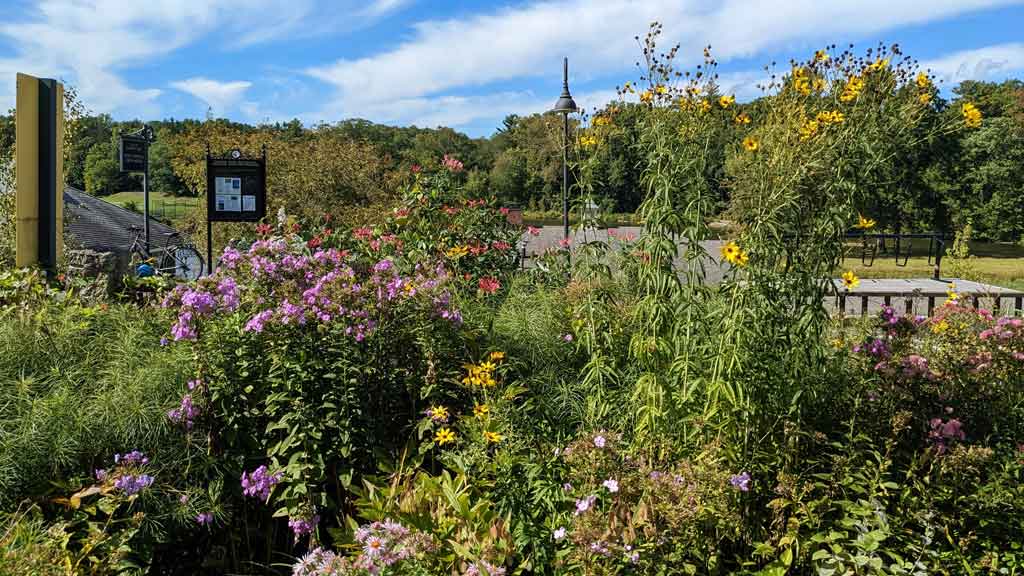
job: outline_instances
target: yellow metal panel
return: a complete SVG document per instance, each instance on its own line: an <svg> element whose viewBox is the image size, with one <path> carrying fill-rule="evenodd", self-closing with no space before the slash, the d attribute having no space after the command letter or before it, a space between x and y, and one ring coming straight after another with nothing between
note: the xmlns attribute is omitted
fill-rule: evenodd
<svg viewBox="0 0 1024 576"><path fill-rule="evenodd" d="M16 117L16 266L21 267L29 266L38 262L39 254L38 233L39 211L38 199L39 105L39 84L37 78L21 73L17 74Z"/></svg>

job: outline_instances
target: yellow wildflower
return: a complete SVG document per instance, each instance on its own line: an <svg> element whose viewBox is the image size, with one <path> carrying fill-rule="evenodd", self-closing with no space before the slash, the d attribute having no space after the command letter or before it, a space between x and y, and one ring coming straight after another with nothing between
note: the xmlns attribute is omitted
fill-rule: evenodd
<svg viewBox="0 0 1024 576"><path fill-rule="evenodd" d="M819 112L816 117L817 121L823 124L840 124L844 122L845 118L844 114L836 109L835 111L825 112Z"/></svg>
<svg viewBox="0 0 1024 576"><path fill-rule="evenodd" d="M816 92L823 92L827 86L827 81L823 78L817 77L812 80L812 89Z"/></svg>
<svg viewBox="0 0 1024 576"><path fill-rule="evenodd" d="M749 152L756 152L759 148L759 142L752 137L748 136L742 142L743 148Z"/></svg>
<svg viewBox="0 0 1024 576"><path fill-rule="evenodd" d="M456 437L454 432L445 427L438 430L436 434L434 439L437 444L441 446L454 442Z"/></svg>
<svg viewBox="0 0 1024 576"><path fill-rule="evenodd" d="M634 93L634 89L630 81L626 81L623 87L623 92L630 93Z"/></svg>
<svg viewBox="0 0 1024 576"><path fill-rule="evenodd" d="M719 98L719 105L724 109L728 108L735 103L735 96L731 95L724 95Z"/></svg>
<svg viewBox="0 0 1024 576"><path fill-rule="evenodd" d="M918 95L918 100L921 104L926 105L932 101L933 97L930 92L923 92Z"/></svg>
<svg viewBox="0 0 1024 576"><path fill-rule="evenodd" d="M801 78L806 76L806 70L802 67L794 67L792 71L792 76L795 78Z"/></svg>
<svg viewBox="0 0 1024 576"><path fill-rule="evenodd" d="M749 115L744 112L739 114L734 117L734 122L739 125L747 125L751 123L751 119Z"/></svg>
<svg viewBox="0 0 1024 576"><path fill-rule="evenodd" d="M590 148L596 146L598 142L597 138L591 135L584 135L579 138L579 144L584 148Z"/></svg>
<svg viewBox="0 0 1024 576"><path fill-rule="evenodd" d="M611 118L606 115L599 115L594 118L593 122L594 126L605 126L611 124Z"/></svg>
<svg viewBox="0 0 1024 576"><path fill-rule="evenodd" d="M659 95L664 95L668 93L668 87L664 85L657 85L655 89L655 92Z"/></svg>
<svg viewBox="0 0 1024 576"><path fill-rule="evenodd" d="M489 359L488 361L482 362L479 366L480 370L483 372L489 373L493 371L496 367Z"/></svg>
<svg viewBox="0 0 1024 576"><path fill-rule="evenodd" d="M811 82L809 78L802 76L795 78L794 85L795 89L801 94L805 96L811 94Z"/></svg>
<svg viewBox="0 0 1024 576"><path fill-rule="evenodd" d="M824 50L816 50L814 60L817 62L827 62L830 58L828 52Z"/></svg>
<svg viewBox="0 0 1024 576"><path fill-rule="evenodd" d="M444 422L448 420L449 416L448 408L444 406L439 405L437 406L432 406L428 411L429 416L432 420Z"/></svg>
<svg viewBox="0 0 1024 576"><path fill-rule="evenodd" d="M735 265L742 267L747 265L749 261L748 252L741 250L736 260Z"/></svg>
<svg viewBox="0 0 1024 576"><path fill-rule="evenodd" d="M651 103L653 100L653 94L649 89L640 94L640 101L643 103Z"/></svg>
<svg viewBox="0 0 1024 576"><path fill-rule="evenodd" d="M505 359L505 353L501 351L492 351L487 357L492 361L499 361Z"/></svg>
<svg viewBox="0 0 1024 576"><path fill-rule="evenodd" d="M847 290L853 290L858 286L860 281L858 277L851 271L847 271L842 274L841 278L843 284Z"/></svg>
<svg viewBox="0 0 1024 576"><path fill-rule="evenodd" d="M880 58L866 68L869 71L876 71L884 69L888 67L889 63L889 59L882 59Z"/></svg>
<svg viewBox="0 0 1024 576"><path fill-rule="evenodd" d="M956 303L961 296L956 291L956 286L954 282L950 282L947 288L947 303Z"/></svg>
<svg viewBox="0 0 1024 576"><path fill-rule="evenodd" d="M916 78L916 82L917 86L921 89L928 89L931 85L931 81L927 74L922 71L917 74Z"/></svg>
<svg viewBox="0 0 1024 576"><path fill-rule="evenodd" d="M474 415L478 418L486 418L489 414L490 410L488 404L476 404L474 407Z"/></svg>
<svg viewBox="0 0 1024 576"><path fill-rule="evenodd" d="M819 127L819 122L815 120L809 120L804 123L800 130L800 139L803 141L809 140L817 134Z"/></svg>
<svg viewBox="0 0 1024 576"><path fill-rule="evenodd" d="M876 221L873 219L867 218L861 214L858 214L858 223L856 224L856 228L867 230L872 229L876 225Z"/></svg>
<svg viewBox="0 0 1024 576"><path fill-rule="evenodd" d="M449 249L446 254L450 258L459 258L465 256L469 253L469 247L462 245L458 245Z"/></svg>
<svg viewBox="0 0 1024 576"><path fill-rule="evenodd" d="M982 117L981 111L972 103L968 102L962 104L961 110L966 126L973 128L975 128L981 125Z"/></svg>
<svg viewBox="0 0 1024 576"><path fill-rule="evenodd" d="M498 433L490 431L485 431L483 435L487 443L498 443L503 440L503 436Z"/></svg>
<svg viewBox="0 0 1024 576"><path fill-rule="evenodd" d="M710 103L706 100L702 100L700 103L700 108L701 112L706 112L710 111L712 107Z"/></svg>
<svg viewBox="0 0 1024 576"><path fill-rule="evenodd" d="M857 75L849 78L839 99L844 102L848 102L857 98L857 97L863 89L865 84L863 79Z"/></svg>
<svg viewBox="0 0 1024 576"><path fill-rule="evenodd" d="M942 320L937 323L931 325L931 331L936 334L940 334L948 330L949 326L948 322L946 320Z"/></svg>
<svg viewBox="0 0 1024 576"><path fill-rule="evenodd" d="M724 244L721 248L722 258L731 264L738 266L745 266L749 260L747 255L733 240Z"/></svg>

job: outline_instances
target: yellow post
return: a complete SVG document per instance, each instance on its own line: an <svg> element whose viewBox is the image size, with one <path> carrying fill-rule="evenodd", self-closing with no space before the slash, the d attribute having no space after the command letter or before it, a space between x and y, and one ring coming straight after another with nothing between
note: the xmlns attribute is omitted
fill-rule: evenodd
<svg viewBox="0 0 1024 576"><path fill-rule="evenodd" d="M17 77L16 100L16 154L15 159L16 181L16 266L22 267L40 263L55 267L63 254L63 85L51 80L42 81L32 76L19 73ZM41 98L41 90L47 90L43 82L52 83L56 98L48 100L54 106L53 110L41 108L43 101L49 98ZM52 214L41 214L41 200L45 200L45 205L55 208ZM50 255L41 253L41 245L54 250L55 261L50 261ZM52 198L40 198L41 189L54 194ZM49 167L41 165L41 153L50 160ZM52 233L54 242L44 236Z"/></svg>
<svg viewBox="0 0 1024 576"><path fill-rule="evenodd" d="M39 204L38 200L39 174L39 83L37 78L24 74L18 73L16 91L16 158L15 162L16 176L16 267L24 267L37 263L39 259Z"/></svg>

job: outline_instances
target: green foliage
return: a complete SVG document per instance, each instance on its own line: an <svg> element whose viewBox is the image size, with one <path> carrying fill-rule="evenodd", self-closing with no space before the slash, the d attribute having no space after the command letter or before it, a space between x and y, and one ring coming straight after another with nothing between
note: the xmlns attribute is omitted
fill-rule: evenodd
<svg viewBox="0 0 1024 576"><path fill-rule="evenodd" d="M120 176L120 172L116 158L115 146L109 142L101 142L91 147L85 160L84 175L85 190L91 194L100 196L115 193Z"/></svg>

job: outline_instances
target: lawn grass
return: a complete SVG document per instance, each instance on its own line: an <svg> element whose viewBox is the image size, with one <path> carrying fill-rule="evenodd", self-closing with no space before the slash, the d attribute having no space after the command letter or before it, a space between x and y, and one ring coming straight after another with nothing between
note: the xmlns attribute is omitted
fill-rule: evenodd
<svg viewBox="0 0 1024 576"><path fill-rule="evenodd" d="M201 199L194 197L178 197L160 192L150 192L149 196L151 216L165 220L172 221L182 217L197 207ZM143 205L143 193L138 191L116 193L102 198L107 201L131 209L133 204L135 210L141 212Z"/></svg>
<svg viewBox="0 0 1024 576"><path fill-rule="evenodd" d="M1024 291L1024 246L1019 244L972 242L970 246L971 256L970 265L976 273L976 278L969 278L1008 288ZM848 254L843 266L843 270L851 270L858 276L864 278L919 278L932 276L934 264L928 264L926 240L915 244L906 265L898 265L894 254L878 254L872 264L868 265L862 262L860 245L848 244ZM949 257L943 257L941 271L943 277L954 277L954 263Z"/></svg>

